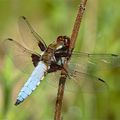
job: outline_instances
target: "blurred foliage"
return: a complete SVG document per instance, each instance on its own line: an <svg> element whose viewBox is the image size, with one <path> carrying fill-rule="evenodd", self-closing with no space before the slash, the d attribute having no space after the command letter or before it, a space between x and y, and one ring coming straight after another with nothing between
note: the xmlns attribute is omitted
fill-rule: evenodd
<svg viewBox="0 0 120 120"><path fill-rule="evenodd" d="M19 33L17 26L17 21L18 17L23 15L27 17L30 22L35 29L48 44L55 40L58 35L66 35L70 36L75 18L77 10L80 0L43 0L45 1L39 0L0 0L0 41L4 40L5 38L10 37L16 39L16 40L21 39ZM6 55L6 52L2 45L0 47L0 120L15 120L17 117L17 120L52 120L54 115L54 108L57 90L57 89L51 87L44 81L30 97L23 103L17 107L14 106L14 102L21 87L25 79L24 74L20 73L16 69L13 64ZM80 51L100 53L111 53L120 54L120 32L119 28L120 24L120 6L120 0L88 0L88 2L77 41L75 50ZM110 69L106 71L94 71L94 73L100 77L105 79L108 84L110 88L108 92L104 92L100 94L82 94L78 92L76 93L71 93L65 92L64 100L63 105L63 116L64 120L120 120L120 83L119 78L120 80L120 68Z"/></svg>

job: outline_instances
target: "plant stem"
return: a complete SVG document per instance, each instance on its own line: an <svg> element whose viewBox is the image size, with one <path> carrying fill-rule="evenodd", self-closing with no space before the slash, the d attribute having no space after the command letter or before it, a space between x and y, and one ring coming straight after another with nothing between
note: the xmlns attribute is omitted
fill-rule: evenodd
<svg viewBox="0 0 120 120"><path fill-rule="evenodd" d="M55 113L54 120L62 120L61 117L62 101L63 101L64 90L66 78L65 77L61 77L60 76L59 85L57 96L55 109Z"/></svg>
<svg viewBox="0 0 120 120"><path fill-rule="evenodd" d="M75 44L78 34L79 31L82 18L85 8L87 1L88 0L82 0L79 7L77 15L73 28L71 36L71 41L70 48L71 52L74 48Z"/></svg>
<svg viewBox="0 0 120 120"><path fill-rule="evenodd" d="M54 120L62 120L61 115L62 104L64 92L64 90L66 79L67 74L65 70L66 69L67 71L67 66L69 59L70 61L70 56L67 60L66 58L66 61L64 65L64 68L61 72L61 77L60 77L58 90L57 97L56 101L55 110ZM74 49L76 40L78 35L79 30L82 18L85 8L87 0L82 0L80 4L78 12L74 25L71 36L71 38L70 49L69 47L71 54L73 50Z"/></svg>

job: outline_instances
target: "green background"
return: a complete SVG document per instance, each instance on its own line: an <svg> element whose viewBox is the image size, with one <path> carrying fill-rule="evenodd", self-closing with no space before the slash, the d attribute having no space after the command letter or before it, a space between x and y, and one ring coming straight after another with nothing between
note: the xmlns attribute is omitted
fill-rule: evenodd
<svg viewBox="0 0 120 120"><path fill-rule="evenodd" d="M23 15L27 17L27 18L35 29L45 41L48 45L60 35L66 35L70 36L80 0L24 0L0 0L0 40L1 42L6 38L10 37L16 39L16 40L21 39L20 36L17 24L18 17ZM0 120L52 120L54 115L54 109L57 91L57 89L50 86L44 81L30 97L23 103L19 106L14 106L15 101L18 93L21 87L26 80L23 74L16 69L14 65L6 55L6 51L1 44L0 49ZM119 0L88 0L86 9L77 41L75 49L78 51L82 51L92 53L112 53L119 54L120 52L120 6L119 8L120 2ZM120 118L120 68L110 69L106 71L96 71L93 73L106 80L106 81L109 86L109 91L98 94L86 94L77 92L73 93L65 92L63 107L62 111L64 120L119 120Z"/></svg>

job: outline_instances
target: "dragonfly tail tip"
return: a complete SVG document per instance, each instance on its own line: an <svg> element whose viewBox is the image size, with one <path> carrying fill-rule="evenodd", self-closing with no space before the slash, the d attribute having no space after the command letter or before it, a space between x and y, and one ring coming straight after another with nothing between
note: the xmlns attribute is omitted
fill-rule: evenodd
<svg viewBox="0 0 120 120"><path fill-rule="evenodd" d="M17 99L15 103L15 106L19 105L21 102L21 101Z"/></svg>

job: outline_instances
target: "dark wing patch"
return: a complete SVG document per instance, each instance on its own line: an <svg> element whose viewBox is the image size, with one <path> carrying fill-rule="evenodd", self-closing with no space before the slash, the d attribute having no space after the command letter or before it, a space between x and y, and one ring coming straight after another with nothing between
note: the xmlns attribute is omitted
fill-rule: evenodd
<svg viewBox="0 0 120 120"><path fill-rule="evenodd" d="M37 66L39 61L40 61L40 56L36 55L37 54L33 54L31 55L33 64L35 67Z"/></svg>

